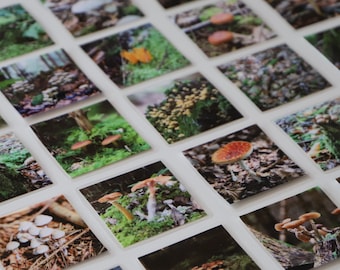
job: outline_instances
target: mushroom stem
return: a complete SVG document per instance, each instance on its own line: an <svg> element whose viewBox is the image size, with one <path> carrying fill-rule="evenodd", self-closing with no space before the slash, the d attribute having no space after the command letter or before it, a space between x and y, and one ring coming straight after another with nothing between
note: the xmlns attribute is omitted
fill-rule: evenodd
<svg viewBox="0 0 340 270"><path fill-rule="evenodd" d="M233 181L236 182L238 179L236 175L234 174L233 170L228 168L228 170L230 173Z"/></svg>
<svg viewBox="0 0 340 270"><path fill-rule="evenodd" d="M259 182L261 182L261 181L260 177L256 176L258 175L246 165L243 160L240 160L239 163L241 167L245 170L255 179Z"/></svg>
<svg viewBox="0 0 340 270"><path fill-rule="evenodd" d="M323 15L323 14L320 8L316 2L315 0L308 0L308 1L313 8L316 13L321 16Z"/></svg>
<svg viewBox="0 0 340 270"><path fill-rule="evenodd" d="M317 228L314 220L312 219L309 220L309 221L311 225L313 231L315 235L315 239L319 242L322 241L322 237L319 232Z"/></svg>
<svg viewBox="0 0 340 270"><path fill-rule="evenodd" d="M153 220L156 214L156 207L157 203L156 200L155 195L154 193L150 193L148 198L147 207L148 214L147 216L147 220L149 221Z"/></svg>
<svg viewBox="0 0 340 270"><path fill-rule="evenodd" d="M134 218L132 213L124 207L118 203L116 202L112 202L112 205L116 207L129 221L132 221L133 219Z"/></svg>

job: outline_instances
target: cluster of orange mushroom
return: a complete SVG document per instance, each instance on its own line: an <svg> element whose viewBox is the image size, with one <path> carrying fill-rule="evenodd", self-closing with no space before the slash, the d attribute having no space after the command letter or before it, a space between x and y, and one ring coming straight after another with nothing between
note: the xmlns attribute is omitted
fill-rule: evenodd
<svg viewBox="0 0 340 270"><path fill-rule="evenodd" d="M129 62L129 64L145 63L149 63L153 58L149 50L146 49L141 47L137 47L139 48L134 48L130 51L124 50L122 50L120 54L122 58L123 58Z"/></svg>
<svg viewBox="0 0 340 270"><path fill-rule="evenodd" d="M287 218L278 223L275 224L274 227L276 231L281 232L286 230L295 234L295 237L299 240L303 242L309 242L313 244L321 243L325 237L329 234L335 234L340 232L340 228L329 229L323 225L315 223L315 219L320 218L321 214L318 212L309 212L299 216L297 220L292 220L291 218ZM335 215L340 213L340 208L336 208L336 209L331 212ZM309 230L303 225L307 222L309 222L311 226L311 230Z"/></svg>

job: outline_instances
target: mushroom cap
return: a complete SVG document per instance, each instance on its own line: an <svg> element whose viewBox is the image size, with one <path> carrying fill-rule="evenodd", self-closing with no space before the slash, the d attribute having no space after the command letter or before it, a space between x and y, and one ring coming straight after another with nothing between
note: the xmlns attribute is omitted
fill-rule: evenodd
<svg viewBox="0 0 340 270"><path fill-rule="evenodd" d="M284 224L282 226L283 229L293 229L298 227L304 223L305 221L306 220L297 219L299 220L294 220Z"/></svg>
<svg viewBox="0 0 340 270"><path fill-rule="evenodd" d="M232 13L219 13L210 17L210 22L215 25L220 25L230 23L234 20L234 17Z"/></svg>
<svg viewBox="0 0 340 270"><path fill-rule="evenodd" d="M234 163L243 159L247 157L252 153L253 149L252 145L250 142L244 141L233 141L231 142L226 144L213 153L211 158L213 163L221 165Z"/></svg>
<svg viewBox="0 0 340 270"><path fill-rule="evenodd" d="M99 203L103 203L117 200L119 198L122 196L122 193L118 192L112 192L114 193L107 194L97 200Z"/></svg>
<svg viewBox="0 0 340 270"><path fill-rule="evenodd" d="M53 231L53 229L48 227L45 227L41 229L39 233L39 237L42 238L43 238L47 237L51 235Z"/></svg>
<svg viewBox="0 0 340 270"><path fill-rule="evenodd" d="M35 238L33 238L30 243L30 248L36 248L42 244L40 241Z"/></svg>
<svg viewBox="0 0 340 270"><path fill-rule="evenodd" d="M58 239L59 239L65 236L65 232L59 229L54 229L52 233L52 238L57 240Z"/></svg>
<svg viewBox="0 0 340 270"><path fill-rule="evenodd" d="M334 215L339 215L340 213L340 208L336 208L330 213Z"/></svg>
<svg viewBox="0 0 340 270"><path fill-rule="evenodd" d="M211 34L208 38L208 42L213 45L216 46L221 45L221 44L230 42L234 37L233 33L229 31L221 30L222 31L217 31Z"/></svg>
<svg viewBox="0 0 340 270"><path fill-rule="evenodd" d="M34 254L37 255L45 253L49 251L49 247L46 245L39 245L38 247L34 249Z"/></svg>
<svg viewBox="0 0 340 270"><path fill-rule="evenodd" d="M33 225L29 228L28 233L31 234L33 236L35 236L39 234L41 229L37 227L34 225Z"/></svg>
<svg viewBox="0 0 340 270"><path fill-rule="evenodd" d="M132 192L134 192L139 189L146 187L151 187L155 185L157 183L163 185L167 183L172 177L173 176L168 176L160 175L158 176L149 178L141 181L135 184L131 189Z"/></svg>
<svg viewBox="0 0 340 270"><path fill-rule="evenodd" d="M118 140L123 136L119 134L115 134L117 135L113 135L109 136L102 141L101 144L102 145L104 146L114 142Z"/></svg>
<svg viewBox="0 0 340 270"><path fill-rule="evenodd" d="M29 221L22 221L24 222L20 222L19 229L19 231L25 231L29 230L32 225L33 225L33 223Z"/></svg>
<svg viewBox="0 0 340 270"><path fill-rule="evenodd" d="M299 215L299 219L305 221L313 219L316 219L320 217L321 215L320 213L316 212L308 212L310 213L306 213L300 216Z"/></svg>
<svg viewBox="0 0 340 270"><path fill-rule="evenodd" d="M11 241L7 243L6 248L7 251L12 251L19 247L20 245L20 243L16 241Z"/></svg>
<svg viewBox="0 0 340 270"><path fill-rule="evenodd" d="M77 150L87 146L92 143L90 140L84 140L86 141L82 141L74 143L71 147L71 150Z"/></svg>
<svg viewBox="0 0 340 270"><path fill-rule="evenodd" d="M41 214L37 216L36 216L34 220L34 224L37 226L43 226L47 224L51 221L52 221L53 218L50 216Z"/></svg>
<svg viewBox="0 0 340 270"><path fill-rule="evenodd" d="M274 225L274 229L277 231L282 231L285 229L281 227L283 226L283 225L289 222L291 222L291 218L287 218L285 219L279 223L277 223Z"/></svg>

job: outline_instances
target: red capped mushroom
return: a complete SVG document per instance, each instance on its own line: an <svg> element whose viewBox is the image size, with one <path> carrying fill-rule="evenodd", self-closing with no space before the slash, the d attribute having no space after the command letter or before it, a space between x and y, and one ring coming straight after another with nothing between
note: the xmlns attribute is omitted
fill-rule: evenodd
<svg viewBox="0 0 340 270"><path fill-rule="evenodd" d="M109 203L115 207L130 221L134 218L132 213L117 202L116 201L123 195L119 192L112 192L114 193L107 194L97 200L100 203Z"/></svg>
<svg viewBox="0 0 340 270"><path fill-rule="evenodd" d="M115 145L118 140L123 136L119 134L115 134L117 135L111 135L104 139L101 143L102 146L105 146L111 144L111 143Z"/></svg>
<svg viewBox="0 0 340 270"><path fill-rule="evenodd" d="M148 215L147 219L150 221L153 219L156 213L156 200L155 196L156 192L156 184L164 185L168 183L172 177L173 176L166 176L160 175L158 176L149 178L139 182L134 185L131 189L132 193L139 189L146 187L147 187L149 194L147 205Z"/></svg>
<svg viewBox="0 0 340 270"><path fill-rule="evenodd" d="M262 180L257 176L255 172L250 169L244 162L243 160L248 157L252 153L253 149L252 144L246 141L233 141L226 144L213 153L211 157L213 163L220 165L225 165L234 163L238 162L242 168L246 170L250 175L258 181ZM237 181L237 178L232 171L230 171L233 181Z"/></svg>

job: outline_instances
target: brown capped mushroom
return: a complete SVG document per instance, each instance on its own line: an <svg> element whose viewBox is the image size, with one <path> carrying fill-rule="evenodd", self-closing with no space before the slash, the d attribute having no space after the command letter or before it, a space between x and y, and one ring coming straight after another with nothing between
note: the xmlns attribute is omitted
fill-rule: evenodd
<svg viewBox="0 0 340 270"><path fill-rule="evenodd" d="M216 46L226 43L227 43L233 40L234 36L232 32L224 30L220 30L222 31L217 31L211 34L208 38L208 42L213 45Z"/></svg>
<svg viewBox="0 0 340 270"><path fill-rule="evenodd" d="M71 147L71 150L76 150L80 149L85 148L89 145L93 143L89 140L84 140L86 141L82 141L74 143Z"/></svg>
<svg viewBox="0 0 340 270"><path fill-rule="evenodd" d="M107 145L112 144L116 145L118 140L123 136L119 134L115 134L117 135L111 135L104 139L101 143L102 146L106 146Z"/></svg>
<svg viewBox="0 0 340 270"><path fill-rule="evenodd" d="M116 201L123 195L119 192L115 192L105 195L97 200L100 203L109 203L118 209L129 221L133 220L133 214L117 202Z"/></svg>
<svg viewBox="0 0 340 270"><path fill-rule="evenodd" d="M299 220L295 220L285 223L287 224L282 225L282 228L285 229L293 229L297 228L302 225L305 221L303 220L297 219Z"/></svg>
<svg viewBox="0 0 340 270"><path fill-rule="evenodd" d="M310 212L306 213L302 215L299 216L299 219L306 221L313 219L316 219L320 217L321 215L320 213L316 212Z"/></svg>
<svg viewBox="0 0 340 270"><path fill-rule="evenodd" d="M234 18L233 14L229 13L219 13L210 17L210 22L215 25L220 25L227 24L233 22Z"/></svg>
<svg viewBox="0 0 340 270"><path fill-rule="evenodd" d="M238 162L242 168L246 170L250 175L258 181L262 180L257 176L255 172L250 169L244 162L243 160L249 156L253 152L253 148L251 143L246 141L233 141L226 144L213 153L211 157L213 163L220 165L226 165ZM230 171L233 181L237 180L236 176Z"/></svg>

